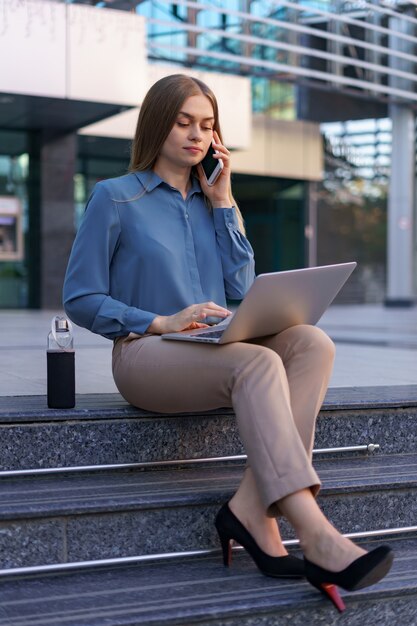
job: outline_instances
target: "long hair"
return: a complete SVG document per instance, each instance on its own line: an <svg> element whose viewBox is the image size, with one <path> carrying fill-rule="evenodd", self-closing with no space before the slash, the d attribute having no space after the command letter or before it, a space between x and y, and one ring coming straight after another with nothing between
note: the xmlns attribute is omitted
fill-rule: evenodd
<svg viewBox="0 0 417 626"><path fill-rule="evenodd" d="M181 74L174 74L163 78L156 82L148 91L141 106L131 150L131 156L129 168L131 172L153 169L163 145L172 129L183 104L189 97L202 94L207 97L212 106L214 119L213 129L217 132L222 142L217 100L214 94L208 86L199 79ZM245 232L242 216L229 188L229 199L236 208L240 230Z"/></svg>

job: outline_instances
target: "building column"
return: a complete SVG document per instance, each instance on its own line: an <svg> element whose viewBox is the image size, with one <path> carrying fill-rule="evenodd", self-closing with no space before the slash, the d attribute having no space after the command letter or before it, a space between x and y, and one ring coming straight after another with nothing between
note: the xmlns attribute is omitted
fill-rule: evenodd
<svg viewBox="0 0 417 626"><path fill-rule="evenodd" d="M305 184L305 225L304 229L305 241L305 259L308 267L313 267L317 265L317 216L318 194L318 183L315 181L307 181Z"/></svg>
<svg viewBox="0 0 417 626"><path fill-rule="evenodd" d="M28 226L25 238L25 264L27 269L28 299L28 307L31 309L37 309L41 307L40 298L41 249L40 251L41 231L40 219L41 211L41 161L40 157L41 145L41 132L32 130L28 132L29 169L27 183L28 215Z"/></svg>
<svg viewBox="0 0 417 626"><path fill-rule="evenodd" d="M415 301L414 276L413 222L415 198L415 114L407 104L392 102L389 107L389 112L392 122L392 138L391 171L389 188L387 230L387 283L386 306L411 306ZM391 31L389 38L389 46L391 50L413 53L409 40L398 37L397 32L415 36L415 24L395 17L390 19L389 24ZM414 63L390 55L389 62L390 68L415 73ZM389 79L390 86L400 89L414 90L408 79L391 75Z"/></svg>
<svg viewBox="0 0 417 626"><path fill-rule="evenodd" d="M44 142L41 148L41 209L40 232L41 241L40 306L45 309L62 309L62 286L68 260L75 233L74 218L74 175L76 171L77 143L77 135L73 133Z"/></svg>
<svg viewBox="0 0 417 626"><path fill-rule="evenodd" d="M386 306L411 306L415 300L413 280L414 270L413 229L415 171L415 119L414 112L404 105L392 104L390 108L390 116L392 120L392 143L391 172L389 188L387 228L388 232L387 249L387 281Z"/></svg>

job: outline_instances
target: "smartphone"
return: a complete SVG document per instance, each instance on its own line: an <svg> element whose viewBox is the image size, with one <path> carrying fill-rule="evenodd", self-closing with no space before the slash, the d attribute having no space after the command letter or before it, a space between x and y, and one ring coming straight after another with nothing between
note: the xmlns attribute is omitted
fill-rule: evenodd
<svg viewBox="0 0 417 626"><path fill-rule="evenodd" d="M216 159L212 157L216 152L211 144L206 155L201 162L201 165L208 185L213 186L221 173L223 168L223 161L220 159Z"/></svg>

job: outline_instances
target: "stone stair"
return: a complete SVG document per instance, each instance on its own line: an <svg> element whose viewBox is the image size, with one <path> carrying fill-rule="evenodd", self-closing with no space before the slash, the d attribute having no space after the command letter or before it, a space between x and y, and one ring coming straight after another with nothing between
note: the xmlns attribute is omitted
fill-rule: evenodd
<svg viewBox="0 0 417 626"><path fill-rule="evenodd" d="M245 462L232 410L226 409L204 413L171 416L147 413L131 407L116 394L79 396L74 410L58 411L47 409L44 396L2 398L0 402L0 589L0 626L88 626L202 624L242 625L297 624L362 624L368 617L380 624L417 625L417 386L329 389L318 420L314 462L323 483L319 498L322 508L339 529L369 544L385 542L393 545L397 556L391 574L376 586L346 596L347 610L341 617L306 581L275 581L262 576L243 550L235 549L232 568L223 568L213 521L218 508L237 488ZM291 550L298 550L290 528L283 523L283 533Z"/></svg>
<svg viewBox="0 0 417 626"><path fill-rule="evenodd" d="M347 609L341 615L305 581L274 580L259 573L245 554L238 554L234 559L230 571L219 564L218 556L179 557L175 559L49 575L35 575L1 580L0 626L108 626L160 626L164 625L191 626L265 626L310 626L318 624L328 626L361 626L368 624L399 626L416 626L416 571L417 563L415 542L395 539L390 542L396 552L396 560L390 574L376 586L344 596ZM369 543L365 547L373 548Z"/></svg>

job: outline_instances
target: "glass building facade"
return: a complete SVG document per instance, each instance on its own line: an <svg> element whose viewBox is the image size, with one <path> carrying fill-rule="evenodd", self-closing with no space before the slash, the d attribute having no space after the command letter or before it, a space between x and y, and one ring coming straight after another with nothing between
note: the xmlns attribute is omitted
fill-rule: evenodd
<svg viewBox="0 0 417 626"><path fill-rule="evenodd" d="M344 294L348 301L384 301L387 276L388 199L390 190L392 136L391 107L397 103L414 110L417 102L414 47L417 41L417 21L415 5L405 2L378 3L333 1L280 2L257 0L232 0L207 4L183 0L176 2L146 0L140 3L115 0L104 2L59 2L63 4L85 4L106 10L117 9L134 11L146 19L147 56L150 64L172 64L173 72L187 68L246 76L251 82L253 114L286 121L305 120L320 124L323 142L324 165L322 181L313 183L299 178L236 173L233 178L234 192L243 211L249 237L255 248L258 273L304 266L309 263L308 229L315 229L315 260L319 264L358 259L360 269L349 293ZM0 216L0 281L0 307L40 307L39 283L42 279L41 196L45 182L42 178L42 132L35 126L22 129L2 127L0 114L0 197L18 199L20 208L19 226L24 240L19 255L7 257L11 228L11 216ZM129 159L129 140L79 136L76 140L76 163L73 178L74 200L74 229L78 225L89 193L97 180L125 173ZM0 107L14 95L3 93L0 83ZM312 202L317 222L310 224ZM393 46L393 35L402 41Z"/></svg>

